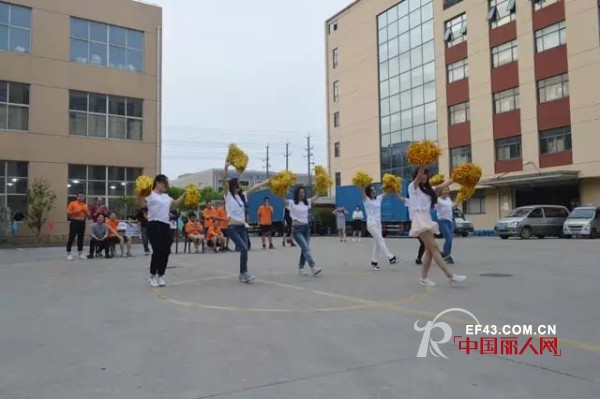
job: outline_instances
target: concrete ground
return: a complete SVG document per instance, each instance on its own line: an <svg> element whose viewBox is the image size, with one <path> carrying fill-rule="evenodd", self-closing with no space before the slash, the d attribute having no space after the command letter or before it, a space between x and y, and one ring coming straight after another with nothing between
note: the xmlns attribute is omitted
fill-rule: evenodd
<svg viewBox="0 0 600 399"><path fill-rule="evenodd" d="M0 250L0 398L119 399L177 398L185 399L284 398L600 398L600 312L598 288L600 282L599 241L545 239L528 241L475 238L455 239L455 270L470 277L464 286L449 287L438 269L432 269L431 278L439 283L433 290L418 285L419 269L413 261L418 244L412 239L388 239L391 250L406 260L373 273L369 266L371 241L341 243L331 238L314 238L312 252L325 271L318 279L296 275L298 248L281 248L278 238L276 251L251 250L250 267L258 279L252 286L237 282L238 254L172 255L166 288L154 290L147 285L149 259L136 247L136 258L67 262L61 249ZM556 324L562 356L524 354L520 356L467 354L451 342L438 346L448 359L432 356L416 358L422 335L413 328L417 319L422 326L442 311L456 306L472 312L482 324ZM454 312L439 320L449 323L455 335L463 335L469 316ZM440 340L440 331L433 331L433 339Z"/></svg>

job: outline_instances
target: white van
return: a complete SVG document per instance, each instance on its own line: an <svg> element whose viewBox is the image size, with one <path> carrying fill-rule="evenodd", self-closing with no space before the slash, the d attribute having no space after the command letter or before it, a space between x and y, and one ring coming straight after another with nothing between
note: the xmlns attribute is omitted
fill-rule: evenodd
<svg viewBox="0 0 600 399"><path fill-rule="evenodd" d="M600 237L600 207L594 206L582 206L574 209L564 223L563 228L563 235L573 237L579 236L591 238L595 238Z"/></svg>

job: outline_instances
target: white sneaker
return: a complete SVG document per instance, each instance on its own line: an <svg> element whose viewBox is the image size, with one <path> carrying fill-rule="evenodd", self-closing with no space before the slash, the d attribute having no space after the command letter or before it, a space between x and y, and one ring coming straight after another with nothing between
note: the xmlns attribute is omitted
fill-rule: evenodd
<svg viewBox="0 0 600 399"><path fill-rule="evenodd" d="M464 283L467 277L465 275L461 275L453 274L451 278L448 279L449 283L455 283L459 284Z"/></svg>
<svg viewBox="0 0 600 399"><path fill-rule="evenodd" d="M166 283L163 277L161 276L160 275L157 279L158 286L161 287L165 287L166 285Z"/></svg>
<svg viewBox="0 0 600 399"><path fill-rule="evenodd" d="M74 258L70 253L67 257L68 260L70 261L74 261Z"/></svg>
<svg viewBox="0 0 600 399"><path fill-rule="evenodd" d="M353 237L352 242L356 242L356 241Z"/></svg>
<svg viewBox="0 0 600 399"><path fill-rule="evenodd" d="M156 277L152 276L149 280L150 286L154 288L157 288L159 285L158 281L157 281Z"/></svg>
<svg viewBox="0 0 600 399"><path fill-rule="evenodd" d="M301 276L308 276L308 273L305 268L299 268L298 274Z"/></svg>
<svg viewBox="0 0 600 399"><path fill-rule="evenodd" d="M315 267L311 267L312 272L315 277L319 275L322 271L322 270L323 269L318 266L313 266Z"/></svg>
<svg viewBox="0 0 600 399"><path fill-rule="evenodd" d="M79 259L83 260L87 260L87 256L86 256L82 254L80 256L79 254Z"/></svg>
<svg viewBox="0 0 600 399"><path fill-rule="evenodd" d="M420 284L424 286L436 286L436 283L431 280L428 278L422 279L424 278L420 278Z"/></svg>

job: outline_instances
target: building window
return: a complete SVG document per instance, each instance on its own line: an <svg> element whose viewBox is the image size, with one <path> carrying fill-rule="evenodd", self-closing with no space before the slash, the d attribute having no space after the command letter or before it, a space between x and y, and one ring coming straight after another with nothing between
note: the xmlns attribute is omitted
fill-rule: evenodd
<svg viewBox="0 0 600 399"><path fill-rule="evenodd" d="M341 182L341 174L340 172L336 172L335 175L335 184L336 186L340 186L342 185Z"/></svg>
<svg viewBox="0 0 600 399"><path fill-rule="evenodd" d="M516 0L489 0L490 8L488 14L488 20L490 21L490 25L492 29L506 24L516 19Z"/></svg>
<svg viewBox="0 0 600 399"><path fill-rule="evenodd" d="M89 64L134 72L144 72L144 32L87 20L71 18L70 25L70 59L74 62Z"/></svg>
<svg viewBox="0 0 600 399"><path fill-rule="evenodd" d="M493 94L494 108L494 113L499 114L512 111L520 108L519 103L519 88L518 87Z"/></svg>
<svg viewBox="0 0 600 399"><path fill-rule="evenodd" d="M142 168L115 167L107 166L77 165L71 163L68 167L68 180L67 185L69 202L76 198L77 193L82 192L86 194L89 202L98 197L102 198L105 202L110 210L116 212L121 216L127 216L123 213L131 209L123 210L127 207L123 200L124 197L132 198L136 196L135 191L135 181L143 172Z"/></svg>
<svg viewBox="0 0 600 399"><path fill-rule="evenodd" d="M29 131L28 121L29 121L30 85L26 84L12 82L0 81L0 130L6 130Z"/></svg>
<svg viewBox="0 0 600 399"><path fill-rule="evenodd" d="M448 84L468 77L468 59L464 59L449 65L447 65L447 76Z"/></svg>
<svg viewBox="0 0 600 399"><path fill-rule="evenodd" d="M559 75L553 77L541 80L537 82L538 93L538 97L539 103L543 103L560 99L564 98L569 96L569 87L568 74L567 73Z"/></svg>
<svg viewBox="0 0 600 399"><path fill-rule="evenodd" d="M516 39L511 41L492 48L492 64L494 68L498 67L505 64L513 62L518 60L518 49Z"/></svg>
<svg viewBox="0 0 600 399"><path fill-rule="evenodd" d="M0 51L7 51L19 53L31 53L31 16L32 12L30 8L9 4L4 2L0 2Z"/></svg>
<svg viewBox="0 0 600 399"><path fill-rule="evenodd" d="M70 131L71 135L130 140L141 140L143 123L143 100L109 95L70 91L70 104L69 109Z"/></svg>
<svg viewBox="0 0 600 399"><path fill-rule="evenodd" d="M556 3L561 0L533 0L534 9L537 10L539 10L548 6Z"/></svg>
<svg viewBox="0 0 600 399"><path fill-rule="evenodd" d="M481 193L476 192L473 197L466 202L465 209L465 214L473 215L474 214L486 214L485 200L485 196L480 194Z"/></svg>
<svg viewBox="0 0 600 399"><path fill-rule="evenodd" d="M27 215L27 199L26 195L28 186L28 162L6 161L0 160L0 208L8 207L14 212L21 212Z"/></svg>
<svg viewBox="0 0 600 399"><path fill-rule="evenodd" d="M339 127L340 125L340 115L339 111L334 113L334 127Z"/></svg>
<svg viewBox="0 0 600 399"><path fill-rule="evenodd" d="M454 125L470 121L470 111L469 102L464 102L466 103L457 104L449 107L449 124Z"/></svg>
<svg viewBox="0 0 600 399"><path fill-rule="evenodd" d="M445 27L444 40L448 48L467 40L467 25L466 14L464 13L450 20L445 22Z"/></svg>
<svg viewBox="0 0 600 399"><path fill-rule="evenodd" d="M336 102L339 100L339 81L335 81L333 84L333 101Z"/></svg>
<svg viewBox="0 0 600 399"><path fill-rule="evenodd" d="M330 35L331 34L338 30L338 22L336 21L332 21L329 25L328 30Z"/></svg>
<svg viewBox="0 0 600 399"><path fill-rule="evenodd" d="M496 151L496 161L504 161L517 159L521 158L521 136L504 139L500 139L495 141Z"/></svg>
<svg viewBox="0 0 600 399"><path fill-rule="evenodd" d="M335 142L334 145L334 157L340 157L340 142Z"/></svg>
<svg viewBox="0 0 600 399"><path fill-rule="evenodd" d="M565 20L558 23L539 30L535 32L536 46L536 50L538 53L566 44L566 33Z"/></svg>
<svg viewBox="0 0 600 399"><path fill-rule="evenodd" d="M569 151L572 149L571 136L571 128L571 126L548 130L539 133L540 143L540 154L548 154L557 153L565 151Z"/></svg>
<svg viewBox="0 0 600 399"><path fill-rule="evenodd" d="M464 0L444 0L443 5L444 9L446 9L455 5L458 4Z"/></svg>
<svg viewBox="0 0 600 399"><path fill-rule="evenodd" d="M471 146L458 147L450 149L450 170L452 170L461 164L468 163L472 161L471 150Z"/></svg>
<svg viewBox="0 0 600 399"><path fill-rule="evenodd" d="M338 48L333 49L332 60L333 67L335 70L339 64L339 52Z"/></svg>

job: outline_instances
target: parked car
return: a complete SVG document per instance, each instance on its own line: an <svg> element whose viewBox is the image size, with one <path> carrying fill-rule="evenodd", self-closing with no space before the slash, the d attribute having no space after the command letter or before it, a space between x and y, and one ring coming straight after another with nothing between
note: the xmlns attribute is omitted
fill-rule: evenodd
<svg viewBox="0 0 600 399"><path fill-rule="evenodd" d="M474 233L474 229L473 225L464 215L460 209L454 208L453 212L454 224L454 230L455 234L463 237L467 237L470 233Z"/></svg>
<svg viewBox="0 0 600 399"><path fill-rule="evenodd" d="M518 236L524 239L528 239L534 236L539 238L543 238L547 236L554 236L558 237L562 236L563 230L563 225L569 214L568 210L565 206L549 205L536 205L516 208L508 216L501 219L496 223L495 228L496 233L500 238L505 239L512 236Z"/></svg>
<svg viewBox="0 0 600 399"><path fill-rule="evenodd" d="M600 207L592 206L582 206L574 209L564 223L563 228L563 234L566 236L580 236L592 238L600 237Z"/></svg>

